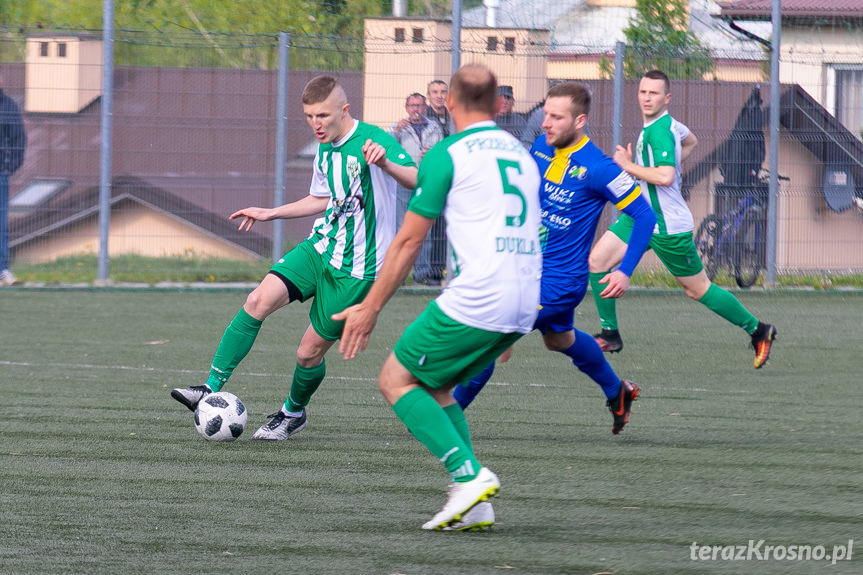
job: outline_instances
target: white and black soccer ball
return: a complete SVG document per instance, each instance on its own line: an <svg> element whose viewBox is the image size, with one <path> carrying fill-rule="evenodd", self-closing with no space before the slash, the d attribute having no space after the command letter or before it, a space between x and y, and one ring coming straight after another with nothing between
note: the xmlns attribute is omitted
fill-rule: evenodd
<svg viewBox="0 0 863 575"><path fill-rule="evenodd" d="M194 413L194 420L197 431L206 439L212 441L233 441L241 435L246 425L248 413L242 401L232 393L226 392L217 392L206 395L198 404Z"/></svg>

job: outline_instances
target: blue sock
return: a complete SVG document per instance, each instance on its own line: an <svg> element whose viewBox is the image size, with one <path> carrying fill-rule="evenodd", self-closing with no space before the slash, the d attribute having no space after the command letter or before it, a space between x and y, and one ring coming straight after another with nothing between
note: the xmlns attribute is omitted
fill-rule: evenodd
<svg viewBox="0 0 863 575"><path fill-rule="evenodd" d="M479 374L472 379L467 385L457 385L452 393L454 397L463 410L467 407L490 379L495 369L495 363L493 362Z"/></svg>
<svg viewBox="0 0 863 575"><path fill-rule="evenodd" d="M579 370L587 375L600 386L608 399L616 397L620 391L621 381L608 362L600 348L592 336L579 330L575 330L575 341L571 347L561 352L571 358L573 363Z"/></svg>

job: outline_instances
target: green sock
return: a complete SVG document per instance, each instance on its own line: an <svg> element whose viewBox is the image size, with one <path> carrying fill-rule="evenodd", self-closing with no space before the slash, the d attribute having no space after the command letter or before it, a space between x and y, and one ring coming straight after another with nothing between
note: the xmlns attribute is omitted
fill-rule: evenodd
<svg viewBox="0 0 863 575"><path fill-rule="evenodd" d="M610 271L594 273L589 273L589 281L595 303L600 319L602 329L609 330L618 330L618 321L616 313L616 299L610 298L603 298L599 295L606 286L605 284L600 284L599 280L606 276Z"/></svg>
<svg viewBox="0 0 863 575"><path fill-rule="evenodd" d="M699 301L712 311L732 323L740 327L751 335L758 326L758 319L748 311L737 299L734 295L712 283L710 287Z"/></svg>
<svg viewBox="0 0 863 575"><path fill-rule="evenodd" d="M464 482L475 478L481 467L470 447L465 442L456 426L442 407L422 388L415 388L400 398L393 406L393 410L398 418L403 422L411 433L443 463L455 482Z"/></svg>
<svg viewBox="0 0 863 575"><path fill-rule="evenodd" d="M248 353L252 347L263 322L250 316L242 307L225 330L211 365L210 373L206 383L214 392L218 392L227 382L236 367Z"/></svg>
<svg viewBox="0 0 863 575"><path fill-rule="evenodd" d="M453 404L443 408L444 411L454 426L459 435L472 453L472 443L470 437L469 425L464 415L463 409L461 407L457 402Z"/></svg>
<svg viewBox="0 0 863 575"><path fill-rule="evenodd" d="M286 400L284 405L286 410L290 412L299 412L303 410L324 379L326 372L325 362L323 360L319 365L307 368L296 364L294 372L289 396Z"/></svg>

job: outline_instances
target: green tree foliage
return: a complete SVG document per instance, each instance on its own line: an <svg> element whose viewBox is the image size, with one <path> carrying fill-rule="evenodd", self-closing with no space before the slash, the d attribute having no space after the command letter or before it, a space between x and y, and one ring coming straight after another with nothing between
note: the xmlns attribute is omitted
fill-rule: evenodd
<svg viewBox="0 0 863 575"><path fill-rule="evenodd" d="M389 13L391 4L388 0L114 0L117 63L144 65L191 65L241 67L273 67L276 63L277 34L280 30L290 32L301 54L291 56L303 67L318 66L329 61L332 66L354 68L362 63L363 18ZM103 0L0 0L0 25L29 32L35 30L102 31Z"/></svg>
<svg viewBox="0 0 863 575"><path fill-rule="evenodd" d="M119 65L154 65L274 68L277 64L277 33L284 30L291 34L291 67L311 69L361 69L363 62L363 19L391 14L393 0L114 0L115 62ZM100 32L103 26L102 18L103 0L0 0L0 30L45 31ZM451 15L451 0L408 0L408 14L416 17L446 19ZM23 53L23 42L13 48L8 42L0 45L0 53ZM463 10L480 5L482 0L463 0Z"/></svg>
<svg viewBox="0 0 863 575"><path fill-rule="evenodd" d="M624 58L624 76L628 78L638 78L650 69L661 69L671 78L703 78L713 70L714 63L708 49L703 46L688 26L687 0L636 0L636 14L624 31L627 42L626 52ZM610 77L612 64L604 58L601 64L602 74Z"/></svg>
<svg viewBox="0 0 863 575"><path fill-rule="evenodd" d="M167 31L181 29L198 31L202 29L215 33L273 34L281 30L310 35L357 35L363 17L379 15L390 8L389 0L238 0L224 1L202 0L115 0L115 29L126 29ZM40 25L44 28L102 29L102 0L4 0L0 5L0 23L28 28Z"/></svg>

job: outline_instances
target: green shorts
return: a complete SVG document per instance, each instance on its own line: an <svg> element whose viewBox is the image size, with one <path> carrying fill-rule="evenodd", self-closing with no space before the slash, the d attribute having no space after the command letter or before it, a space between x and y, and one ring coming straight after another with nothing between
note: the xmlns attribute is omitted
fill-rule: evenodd
<svg viewBox="0 0 863 575"><path fill-rule="evenodd" d="M409 325L395 345L394 353L399 362L422 383L432 388L441 388L453 383L465 383L485 369L501 354L515 343L524 334L491 332L467 326L449 318L441 310L433 300L417 319Z"/></svg>
<svg viewBox="0 0 863 575"><path fill-rule="evenodd" d="M316 333L328 341L336 341L341 337L344 322L331 320L331 316L349 306L362 301L372 285L371 281L358 279L337 270L325 262L323 257L315 249L310 240L305 240L285 255L271 267L270 272L284 280L292 296L303 302L312 297L314 298L309 313L311 324ZM293 291L292 286L300 293Z"/></svg>
<svg viewBox="0 0 863 575"><path fill-rule="evenodd" d="M702 271L703 267L694 241L692 231L678 234L668 235L653 234L650 241L649 246L673 276L678 277L694 276ZM634 219L626 214L621 214L617 221L608 229L623 241L628 243L632 231Z"/></svg>

